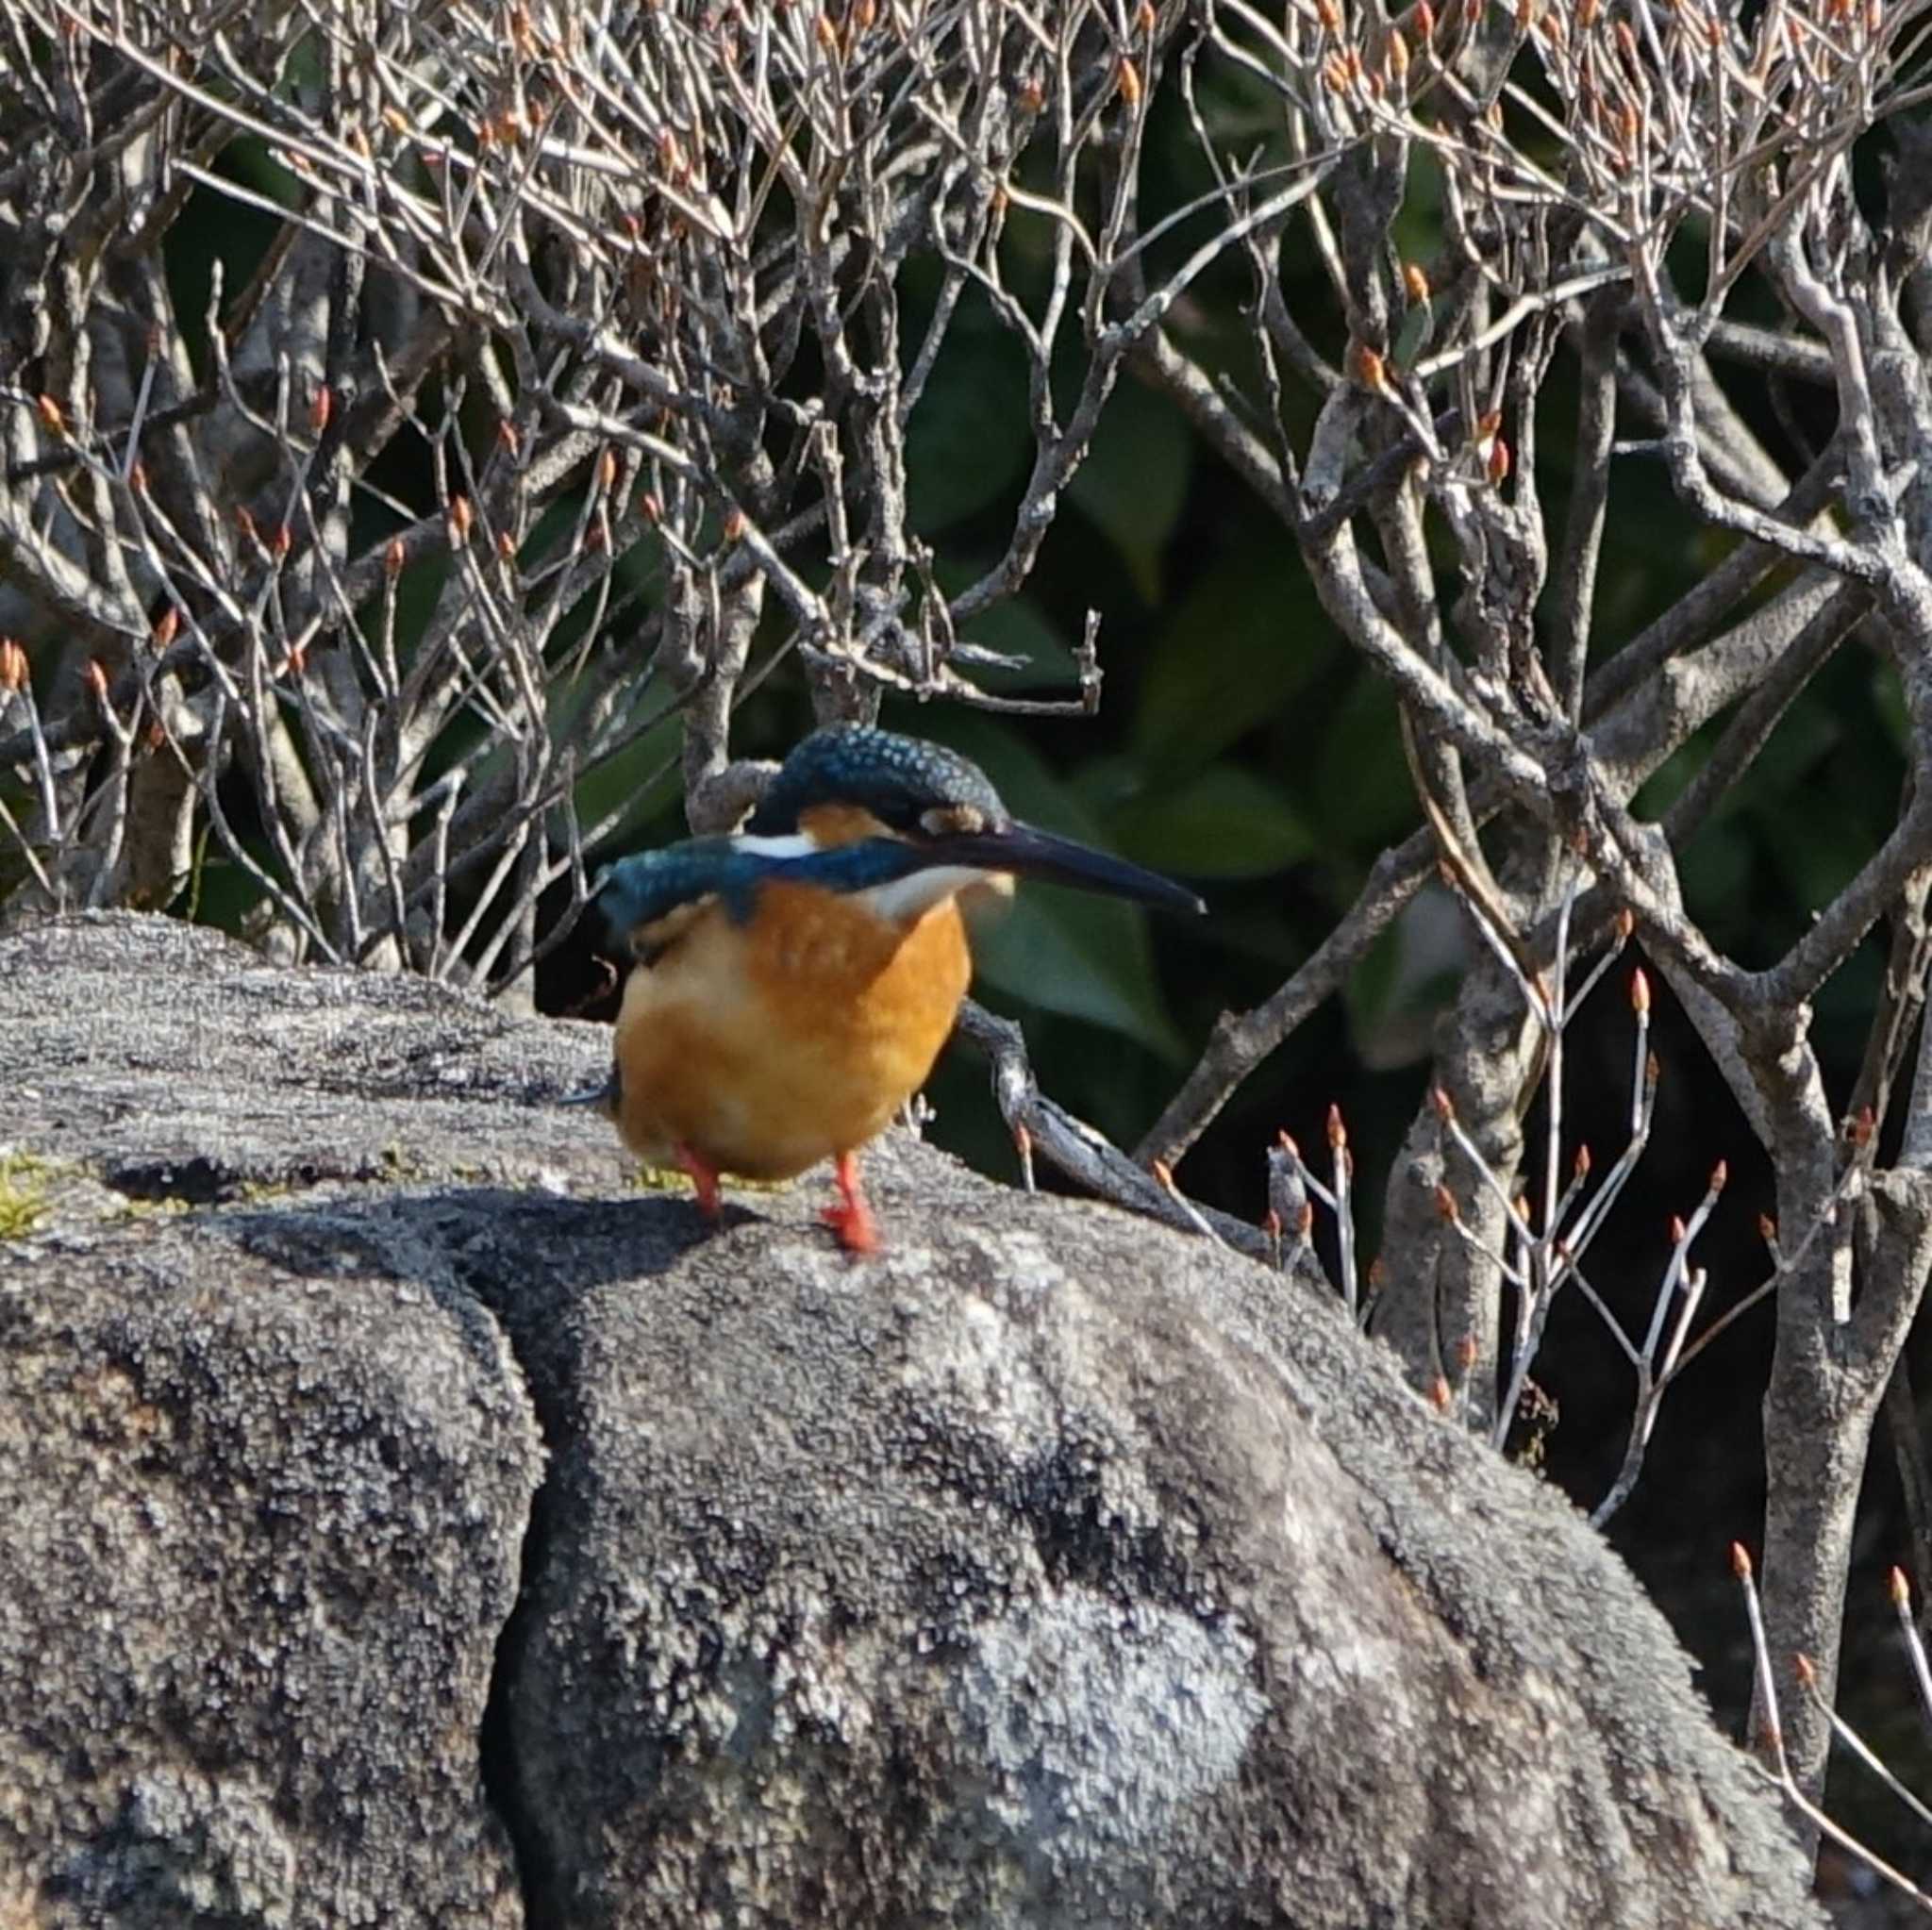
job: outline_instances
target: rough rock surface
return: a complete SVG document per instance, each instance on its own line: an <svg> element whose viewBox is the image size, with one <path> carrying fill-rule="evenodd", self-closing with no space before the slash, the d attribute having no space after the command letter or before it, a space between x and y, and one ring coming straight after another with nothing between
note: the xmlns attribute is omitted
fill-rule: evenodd
<svg viewBox="0 0 1932 1930"><path fill-rule="evenodd" d="M1015 1196L908 1142L870 1161L891 1251L849 1263L813 1223L820 1187L738 1195L714 1237L682 1200L638 1194L601 1120L553 1102L602 1073L607 1035L585 1025L517 1022L409 981L275 970L207 932L123 917L64 921L1 942L0 1489L11 1555L0 1591L0 1923L153 1925L1283 1925L1812 1924L1801 1866L1759 1778L1710 1724L1665 1625L1574 1510L1430 1413L1325 1302L1211 1247L1102 1209Z"/></svg>

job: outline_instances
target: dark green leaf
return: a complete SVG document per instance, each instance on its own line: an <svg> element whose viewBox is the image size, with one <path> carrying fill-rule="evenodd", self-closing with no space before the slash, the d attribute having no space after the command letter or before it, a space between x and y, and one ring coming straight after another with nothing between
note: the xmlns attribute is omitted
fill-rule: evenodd
<svg viewBox="0 0 1932 1930"><path fill-rule="evenodd" d="M1032 453L1025 365L1019 344L980 307L962 303L945 346L906 429L909 519L915 531L928 535L984 508L1019 484Z"/></svg>
<svg viewBox="0 0 1932 1930"><path fill-rule="evenodd" d="M1314 852L1316 840L1309 825L1279 788L1241 768L1217 764L1164 791L1144 793L1113 813L1108 823L1119 849L1141 863L1195 877L1241 878L1266 875L1300 861Z"/></svg>
<svg viewBox="0 0 1932 1930"><path fill-rule="evenodd" d="M1074 656L1064 638L1035 603L1023 593L1001 602L968 624L962 640L1023 660L1024 667L1013 669L963 665L962 674L987 689L1007 692L1036 690L1071 696L1078 691ZM941 561L935 568L935 579L945 595L956 595L981 576L984 567Z"/></svg>
<svg viewBox="0 0 1932 1930"><path fill-rule="evenodd" d="M1191 446L1185 424L1172 406L1134 383L1121 383L1108 402L1087 458L1076 472L1067 493L1113 543L1142 599L1151 604L1160 599L1162 555L1186 498Z"/></svg>
<svg viewBox="0 0 1932 1930"><path fill-rule="evenodd" d="M1366 854L1406 834L1414 827L1420 814L1401 741L1399 718L1393 695L1380 680L1365 674L1357 678L1322 732L1319 746L1314 748L1319 803L1325 831L1324 845L1335 851Z"/></svg>
<svg viewBox="0 0 1932 1930"><path fill-rule="evenodd" d="M1143 911L1118 901L1032 883L1022 883L1010 907L977 920L974 941L979 976L1009 998L1124 1033L1171 1063L1181 1062L1186 1049L1163 1006L1152 969Z"/></svg>
<svg viewBox="0 0 1932 1930"><path fill-rule="evenodd" d="M1411 306L1405 316L1392 353L1393 364L1398 373L1406 375L1413 370L1431 339L1433 324L1433 309L1427 302L1420 302Z"/></svg>
<svg viewBox="0 0 1932 1930"><path fill-rule="evenodd" d="M1272 717L1317 676L1338 649L1336 635L1320 611L1291 543L1286 540L1232 553L1214 565L1172 613L1155 645L1140 689L1133 740L1148 765L1172 772L1191 770L1214 759L1229 744Z"/></svg>

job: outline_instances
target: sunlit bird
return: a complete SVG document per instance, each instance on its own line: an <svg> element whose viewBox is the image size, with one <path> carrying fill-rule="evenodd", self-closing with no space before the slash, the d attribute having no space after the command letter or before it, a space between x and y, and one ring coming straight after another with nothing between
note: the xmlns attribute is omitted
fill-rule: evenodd
<svg viewBox="0 0 1932 1930"><path fill-rule="evenodd" d="M874 728L835 724L805 738L784 763L742 833L689 840L616 861L597 880L598 905L618 940L637 960L624 990L606 1103L627 1147L648 1165L684 1170L708 1218L718 1215L720 1174L781 1181L832 1156L841 1200L823 1216L848 1250L875 1251L878 1230L861 1191L857 1156L926 1079L968 988L972 966L958 896L978 888L1010 891L1015 877L1051 879L1186 913L1206 908L1191 890L1137 865L1016 822L977 766L941 746Z"/></svg>

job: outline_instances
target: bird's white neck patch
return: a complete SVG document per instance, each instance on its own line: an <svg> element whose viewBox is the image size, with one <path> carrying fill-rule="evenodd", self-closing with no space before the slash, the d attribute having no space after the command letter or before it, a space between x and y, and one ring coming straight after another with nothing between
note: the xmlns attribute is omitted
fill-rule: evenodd
<svg viewBox="0 0 1932 1930"><path fill-rule="evenodd" d="M741 833L734 836L730 841L739 850L753 854L780 859L808 856L824 848L808 834L802 832L774 836L755 836Z"/></svg>
<svg viewBox="0 0 1932 1930"><path fill-rule="evenodd" d="M883 921L909 926L934 906L963 890L1002 879L1007 874L974 867L958 866L936 866L852 894L854 901Z"/></svg>

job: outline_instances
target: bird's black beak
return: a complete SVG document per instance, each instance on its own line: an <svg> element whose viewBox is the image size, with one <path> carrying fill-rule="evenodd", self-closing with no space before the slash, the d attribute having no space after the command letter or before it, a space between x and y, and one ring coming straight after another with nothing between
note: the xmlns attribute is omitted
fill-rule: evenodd
<svg viewBox="0 0 1932 1930"><path fill-rule="evenodd" d="M1058 883L1128 899L1174 912L1199 914L1208 908L1198 895L1158 873L1068 839L1016 823L983 831L948 833L917 845L929 863L955 864Z"/></svg>

